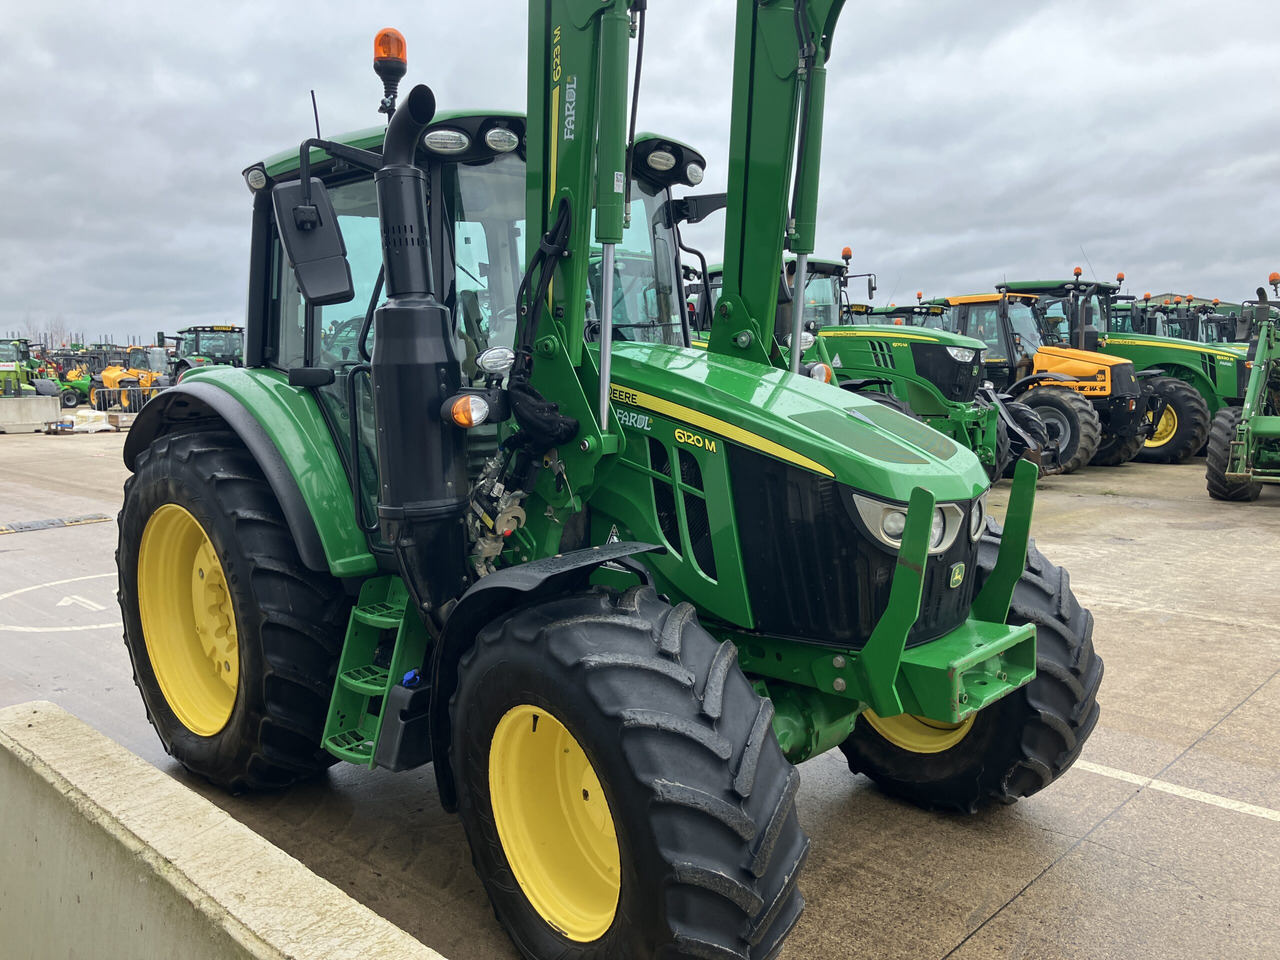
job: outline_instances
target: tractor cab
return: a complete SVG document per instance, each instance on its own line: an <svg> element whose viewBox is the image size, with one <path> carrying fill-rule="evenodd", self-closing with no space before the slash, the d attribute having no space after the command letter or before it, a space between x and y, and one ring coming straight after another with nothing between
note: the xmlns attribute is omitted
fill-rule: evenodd
<svg viewBox="0 0 1280 960"><path fill-rule="evenodd" d="M179 375L189 369L208 364L243 365L244 335L243 327L231 325L203 325L186 327L178 331L176 339L177 343L176 356L173 362L175 371Z"/></svg>
<svg viewBox="0 0 1280 960"><path fill-rule="evenodd" d="M1044 333L1034 311L1035 296L1024 294L997 295L979 294L941 298L922 304L938 308L939 313L926 312L918 315L919 325L965 335L984 342L987 346L984 358L987 377L999 391L1032 373L1036 354L1044 345Z"/></svg>

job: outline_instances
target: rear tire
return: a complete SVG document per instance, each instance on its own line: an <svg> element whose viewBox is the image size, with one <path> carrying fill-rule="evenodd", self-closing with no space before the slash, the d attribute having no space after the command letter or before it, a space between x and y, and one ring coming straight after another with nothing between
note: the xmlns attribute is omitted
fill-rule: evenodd
<svg viewBox="0 0 1280 960"><path fill-rule="evenodd" d="M61 407L64 409L72 409L77 407L80 402L80 397L76 390L68 388L61 391L60 396Z"/></svg>
<svg viewBox="0 0 1280 960"><path fill-rule="evenodd" d="M1011 476L1013 460L1010 436L1006 425L1003 419L997 417L996 424L996 439L995 460L994 464L986 465L989 478L992 482L1003 476Z"/></svg>
<svg viewBox="0 0 1280 960"><path fill-rule="evenodd" d="M233 433L218 431L163 435L137 457L118 520L119 601L135 678L149 717L168 753L189 770L230 791L280 787L312 775L335 762L320 744L351 604L337 580L303 565L279 504L256 461ZM225 726L209 735L198 734L180 718L161 687L148 643L176 649L183 643L204 642L180 631L144 633L140 598L140 563L145 529L160 509L171 504L183 508L198 524L220 563L238 645L238 680Z"/></svg>
<svg viewBox="0 0 1280 960"><path fill-rule="evenodd" d="M1090 401L1078 392L1062 386L1042 385L1028 390L1023 396L1023 402L1041 417L1051 439L1058 441L1061 474L1071 474L1091 461L1099 446L1102 433L1100 420Z"/></svg>
<svg viewBox="0 0 1280 960"><path fill-rule="evenodd" d="M1008 804L1035 793L1052 783L1074 763L1099 717L1097 694L1103 674L1103 664L1092 648L1093 615L1076 601L1066 571L1048 561L1031 541L1025 571L1015 587L1007 623L1037 625L1037 671L1034 680L978 713L964 737L947 749L930 753L913 752L887 740L862 716L842 748L854 773L864 773L887 793L928 809L971 812L993 803ZM990 518L979 546L977 572L979 589L994 566L1003 528Z"/></svg>
<svg viewBox="0 0 1280 960"><path fill-rule="evenodd" d="M1108 467L1119 466L1133 460L1136 454L1142 449L1145 438L1140 435L1126 438L1113 434L1106 434L1103 439L1102 443L1091 461L1091 465Z"/></svg>
<svg viewBox="0 0 1280 960"><path fill-rule="evenodd" d="M734 645L717 643L698 623L691 604L667 605L646 586L618 595L602 588L528 606L484 628L459 667L459 685L450 705L453 731L450 759L459 787L459 814L472 849L474 864L499 921L523 955L532 960L555 958L651 957L757 960L774 956L804 907L795 883L809 846L793 809L800 775L785 759L771 728L772 703L759 697L738 668ZM583 804L590 803L588 786L601 785L614 831L620 876L602 920L597 904L582 893L581 915L593 917L589 930L572 939L543 914L557 911L555 867L540 875L538 832L521 833L508 825L532 817L504 784L515 752L501 736L508 716L532 706L571 734L595 779L583 778ZM599 849L579 841L558 855L572 861L580 849ZM525 795L529 804L554 802L555 797ZM571 789L560 797L563 806L577 804ZM536 745L537 723L524 738Z"/></svg>
<svg viewBox="0 0 1280 960"><path fill-rule="evenodd" d="M1209 436L1206 464L1206 483L1209 494L1213 499L1232 502L1250 502L1259 499L1263 484L1256 482L1227 479L1226 472L1229 465L1230 446L1235 437L1242 418L1242 409L1238 407L1226 407L1219 411L1213 420Z"/></svg>
<svg viewBox="0 0 1280 960"><path fill-rule="evenodd" d="M1188 383L1171 377L1156 377L1151 379L1151 385L1156 394L1168 402L1160 421L1156 426L1156 434L1138 451L1135 459L1150 463L1177 464L1185 462L1204 446L1210 430L1210 419L1207 403L1198 391Z"/></svg>

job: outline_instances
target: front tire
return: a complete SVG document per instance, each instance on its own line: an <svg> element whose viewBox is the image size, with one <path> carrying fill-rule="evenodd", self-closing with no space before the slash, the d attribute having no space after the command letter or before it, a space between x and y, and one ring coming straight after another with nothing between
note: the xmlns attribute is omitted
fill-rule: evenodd
<svg viewBox="0 0 1280 960"><path fill-rule="evenodd" d="M1089 463L1099 447L1102 433L1100 420L1090 401L1081 394L1068 388L1057 386L1043 385L1032 388L1023 395L1023 402L1037 413L1044 423L1051 439L1058 441L1061 474L1070 474Z"/></svg>
<svg viewBox="0 0 1280 960"><path fill-rule="evenodd" d="M1046 450L1050 442L1050 436L1043 420L1032 408L1021 402L1009 401L1004 403L1006 411L1023 432L1029 436L1039 447L1042 452ZM1004 477L1011 478L1016 468L1017 460L1021 458L1021 450L1015 458L1011 444L1010 459L1002 473ZM1041 466L1041 475L1045 476L1061 472L1057 469Z"/></svg>
<svg viewBox="0 0 1280 960"><path fill-rule="evenodd" d="M1009 804L1047 787L1073 764L1099 719L1097 696L1103 673L1103 661L1094 653L1092 641L1093 617L1076 601L1065 570L1049 562L1031 542L1026 567L1015 589L1007 623L1037 626L1037 672L1032 681L973 716L970 723L949 727L928 721L911 724L912 719L860 717L854 731L841 747L853 772L868 775L883 791L927 809L973 812L992 803ZM990 518L978 548L978 589L994 567L1003 528Z"/></svg>
<svg viewBox="0 0 1280 960"><path fill-rule="evenodd" d="M149 717L168 753L190 771L234 792L283 786L324 769L334 761L321 747L321 738L350 607L340 583L325 573L312 572L303 565L279 504L256 462L234 434L218 431L161 436L137 457L118 520L119 601L135 678Z"/></svg>
<svg viewBox="0 0 1280 960"><path fill-rule="evenodd" d="M76 390L68 388L61 391L60 396L61 407L64 409L72 409L77 407L80 402L80 397Z"/></svg>
<svg viewBox="0 0 1280 960"><path fill-rule="evenodd" d="M1151 380L1153 391L1166 400L1166 406L1152 436L1138 452L1135 459L1147 463L1179 464L1187 461L1204 446L1210 430L1210 419L1207 403L1198 391L1188 383L1171 377L1156 377Z"/></svg>
<svg viewBox="0 0 1280 960"><path fill-rule="evenodd" d="M1230 458L1230 447L1242 419L1242 409L1238 407L1226 407L1219 411L1212 423L1208 441L1206 461L1206 483L1208 492L1213 499L1232 502L1250 502L1258 499L1262 490L1262 483L1227 478L1226 474Z"/></svg>
<svg viewBox="0 0 1280 960"><path fill-rule="evenodd" d="M800 775L784 758L771 727L772 703L759 697L738 668L733 644L720 644L701 628L689 603L671 607L646 586L621 594L599 589L529 606L484 628L460 665L459 686L450 704L453 735L450 758L459 787L459 814L471 845L475 867L501 923L526 958L658 957L755 960L774 956L804 907L795 883L809 845L793 809Z"/></svg>

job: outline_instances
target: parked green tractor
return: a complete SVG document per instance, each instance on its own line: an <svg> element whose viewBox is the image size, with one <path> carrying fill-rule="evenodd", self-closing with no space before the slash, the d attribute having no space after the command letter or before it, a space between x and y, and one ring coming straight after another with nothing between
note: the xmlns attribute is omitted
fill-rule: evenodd
<svg viewBox="0 0 1280 960"><path fill-rule="evenodd" d="M124 634L145 706L167 750L190 770L230 789L280 787L338 761L399 771L432 763L442 804L459 814L495 915L525 957L773 958L804 907L797 884L809 845L795 814L799 762L839 745L854 770L921 806L967 810L1036 793L1070 767L1096 723L1102 665L1067 577L1028 543L1037 470L1018 465L1003 530L986 516L989 481L972 453L916 420L790 370L772 335L784 243L803 258L813 249L827 53L841 2L804 0L792 8L739 0L723 289L705 351L688 348L668 190L637 192L627 169L641 162L686 186L702 178L702 158L681 144L628 137L629 34L643 50L645 4L540 0L529 5L529 119L508 113L437 113L430 89L418 85L397 106L405 40L383 30L374 48L390 123L247 168L254 209L244 367L199 367L143 408L125 443L129 470L117 552ZM644 324L613 326L647 249ZM488 340L470 376L462 368L471 310Z"/></svg>
<svg viewBox="0 0 1280 960"><path fill-rule="evenodd" d="M1242 303L1242 315L1252 321L1253 333L1245 362L1248 374L1241 405L1222 407L1215 416L1209 437L1206 464L1207 491L1214 499L1239 502L1258 500L1264 484L1280 484L1280 319L1264 288L1259 287L1256 300ZM1273 272L1268 279L1274 293L1280 296L1280 273Z"/></svg>
<svg viewBox="0 0 1280 960"><path fill-rule="evenodd" d="M179 379L192 369L211 364L218 364L238 366L243 365L244 337L244 327L232 325L201 325L182 328L173 339L158 332L156 342L161 344L170 339L177 340L177 350L170 370L175 380Z"/></svg>
<svg viewBox="0 0 1280 960"><path fill-rule="evenodd" d="M922 421L975 453L991 479L1012 475L1016 461L1025 457L1040 465L1045 473L1058 473L1057 449L1040 418L1031 409L1003 398L983 383L981 354L987 345L943 330L902 331L903 324L925 325L912 312L942 314L941 306L920 306L882 311L848 300L848 261L808 259L800 341L806 373L828 369L834 383ZM776 318L776 333L785 351L790 351L790 326L797 260L788 259L783 269ZM712 309L719 300L722 268L716 264L709 269L694 321L696 328L709 324L708 304ZM868 296L874 295L874 276L868 275Z"/></svg>

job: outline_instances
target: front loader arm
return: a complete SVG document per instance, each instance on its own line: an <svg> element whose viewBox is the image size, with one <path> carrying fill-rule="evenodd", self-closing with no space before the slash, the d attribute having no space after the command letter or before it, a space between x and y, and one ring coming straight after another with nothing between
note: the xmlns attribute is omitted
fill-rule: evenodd
<svg viewBox="0 0 1280 960"><path fill-rule="evenodd" d="M559 224L556 248L539 273L549 273L545 297L526 304L517 341L527 340L531 350L530 384L579 424L573 439L548 453L534 490L528 526L521 534L538 554L556 552L566 516L579 510L622 447L622 438L601 383L600 366L608 364L608 340L602 337L601 360L584 346L593 242L608 252L622 239L626 174L628 49L632 0L531 0L529 7L529 41L526 216L526 264L534 265L540 247Z"/></svg>
<svg viewBox="0 0 1280 960"><path fill-rule="evenodd" d="M776 346L773 325L777 302L777 278L784 246L806 260L814 248L826 70L834 27L845 0L738 0L722 298L713 317L709 350L780 366L786 361ZM803 290L803 270L797 271L797 282Z"/></svg>

